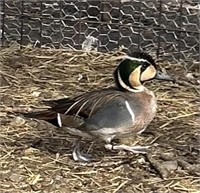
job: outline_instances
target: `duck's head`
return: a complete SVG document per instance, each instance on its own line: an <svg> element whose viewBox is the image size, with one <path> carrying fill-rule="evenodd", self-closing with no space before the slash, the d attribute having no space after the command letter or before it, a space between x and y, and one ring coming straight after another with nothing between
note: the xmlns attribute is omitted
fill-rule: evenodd
<svg viewBox="0 0 200 193"><path fill-rule="evenodd" d="M125 57L120 63L116 69L114 74L116 81L117 86L123 90L127 90L132 92L143 91L144 89L143 83L146 81L153 80L151 79L156 79L164 81L173 81L174 83L174 79L168 75L163 73L157 69L155 62L151 56L145 53L139 52L135 52L130 55Z"/></svg>

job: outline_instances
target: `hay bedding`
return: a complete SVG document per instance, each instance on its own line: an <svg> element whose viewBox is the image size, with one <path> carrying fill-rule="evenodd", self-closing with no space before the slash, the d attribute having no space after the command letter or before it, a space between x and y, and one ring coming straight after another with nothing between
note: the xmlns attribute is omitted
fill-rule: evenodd
<svg viewBox="0 0 200 193"><path fill-rule="evenodd" d="M0 192L114 192L180 192L199 192L199 160L198 105L198 70L194 65L189 69L179 64L163 64L169 73L175 74L178 79L176 84L160 82L155 81L147 85L150 89L155 91L158 98L158 112L156 117L145 133L140 136L130 138L123 141L127 144L151 145L152 146L147 156L141 155L134 155L124 152L108 152L99 144L94 144L90 151L94 157L94 161L90 163L76 163L71 158L71 153L74 137L67 134L65 130L56 128L42 121L32 120L26 120L9 113L13 110L28 110L35 107L44 108L39 102L44 99L55 99L80 94L86 91L113 85L112 73L116 65L116 59L124 53L119 51L107 53L92 52L88 53L74 50L60 50L34 49L27 47L21 50L14 46L2 49L0 53L1 65L0 69L1 79L1 110L0 117L1 121L0 138ZM91 146L86 142L85 147Z"/></svg>

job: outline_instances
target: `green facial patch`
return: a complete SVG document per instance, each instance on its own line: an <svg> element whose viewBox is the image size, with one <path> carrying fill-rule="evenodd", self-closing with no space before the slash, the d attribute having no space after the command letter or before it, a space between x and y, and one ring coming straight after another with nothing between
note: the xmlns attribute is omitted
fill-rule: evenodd
<svg viewBox="0 0 200 193"><path fill-rule="evenodd" d="M129 77L132 72L139 66L141 65L141 61L132 60L128 59L126 59L122 61L118 67L119 72L122 80L127 86L132 87L129 81Z"/></svg>

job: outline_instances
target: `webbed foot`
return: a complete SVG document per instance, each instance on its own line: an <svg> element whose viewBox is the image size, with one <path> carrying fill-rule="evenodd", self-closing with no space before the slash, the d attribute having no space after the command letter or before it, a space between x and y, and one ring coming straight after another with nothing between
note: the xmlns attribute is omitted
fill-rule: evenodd
<svg viewBox="0 0 200 193"><path fill-rule="evenodd" d="M124 150L134 153L146 154L148 149L150 146L132 146L122 145L118 145L106 144L105 147L106 149L113 150Z"/></svg>
<svg viewBox="0 0 200 193"><path fill-rule="evenodd" d="M86 153L81 152L80 147L80 143L82 142L78 141L73 151L72 155L74 160L77 161L86 162L90 162L91 158L92 157L88 154L84 154Z"/></svg>

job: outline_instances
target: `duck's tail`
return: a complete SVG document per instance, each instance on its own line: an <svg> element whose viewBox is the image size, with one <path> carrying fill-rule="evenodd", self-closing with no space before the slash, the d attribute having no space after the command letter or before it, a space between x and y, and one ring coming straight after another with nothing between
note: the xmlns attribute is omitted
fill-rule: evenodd
<svg viewBox="0 0 200 193"><path fill-rule="evenodd" d="M21 112L17 114L24 116L22 117L30 118L47 121L48 122L54 125L54 126L61 127L65 126L66 127L78 127L85 122L84 121L84 120L79 117L76 117L71 115L67 115L55 112L50 109L46 109L46 110L26 112Z"/></svg>

